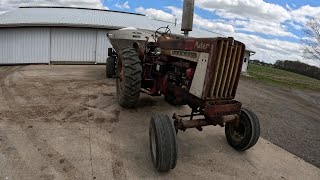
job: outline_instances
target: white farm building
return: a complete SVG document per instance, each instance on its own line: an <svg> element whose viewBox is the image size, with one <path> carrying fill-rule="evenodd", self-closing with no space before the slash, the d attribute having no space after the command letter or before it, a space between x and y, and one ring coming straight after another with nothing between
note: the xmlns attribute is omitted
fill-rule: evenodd
<svg viewBox="0 0 320 180"><path fill-rule="evenodd" d="M0 15L0 65L9 64L62 63L105 63L108 56L107 50L111 45L106 35L106 30L117 29L127 27L134 27L138 29L151 30L156 30L157 28L169 25L169 27L174 34L181 34L180 26L173 23L150 19L144 15L140 14L121 12L108 10L64 7L22 7ZM213 33L195 28L190 34L190 36L197 37L213 37L218 36ZM247 69L248 56L244 60L243 72ZM245 54L250 55L249 50Z"/></svg>

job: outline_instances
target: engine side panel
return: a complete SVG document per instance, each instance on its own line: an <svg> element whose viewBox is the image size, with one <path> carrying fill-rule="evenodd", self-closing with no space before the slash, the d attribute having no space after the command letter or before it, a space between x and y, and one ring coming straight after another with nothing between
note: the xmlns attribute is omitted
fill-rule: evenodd
<svg viewBox="0 0 320 180"><path fill-rule="evenodd" d="M209 57L209 53L202 53L204 52L200 53L198 61L196 68L191 85L189 92L197 97L202 98L203 91L205 78L207 70L207 66Z"/></svg>

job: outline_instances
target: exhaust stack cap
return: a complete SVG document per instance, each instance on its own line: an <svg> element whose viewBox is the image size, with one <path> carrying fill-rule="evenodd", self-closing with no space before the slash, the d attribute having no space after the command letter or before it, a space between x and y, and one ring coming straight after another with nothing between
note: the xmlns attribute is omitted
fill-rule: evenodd
<svg viewBox="0 0 320 180"><path fill-rule="evenodd" d="M181 27L181 31L184 31L184 34L188 34L188 31L192 31L193 24L194 8L194 0L184 0L183 6L182 23Z"/></svg>

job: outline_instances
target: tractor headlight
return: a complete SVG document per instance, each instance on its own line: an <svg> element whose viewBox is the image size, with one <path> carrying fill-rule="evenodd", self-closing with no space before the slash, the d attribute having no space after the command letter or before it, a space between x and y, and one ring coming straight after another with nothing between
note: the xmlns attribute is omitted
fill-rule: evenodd
<svg viewBox="0 0 320 180"><path fill-rule="evenodd" d="M157 47L157 49L156 47L154 51L155 55L159 56L161 53L161 48Z"/></svg>

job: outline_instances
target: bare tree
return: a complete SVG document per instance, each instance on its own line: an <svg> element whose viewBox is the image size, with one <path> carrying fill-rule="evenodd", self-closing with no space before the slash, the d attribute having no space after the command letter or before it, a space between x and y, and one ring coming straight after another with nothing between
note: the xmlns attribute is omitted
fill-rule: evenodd
<svg viewBox="0 0 320 180"><path fill-rule="evenodd" d="M303 49L303 50L305 57L313 59L320 61L320 21L314 18L311 18L307 24L305 29L303 29L303 30L305 37L302 41Z"/></svg>

